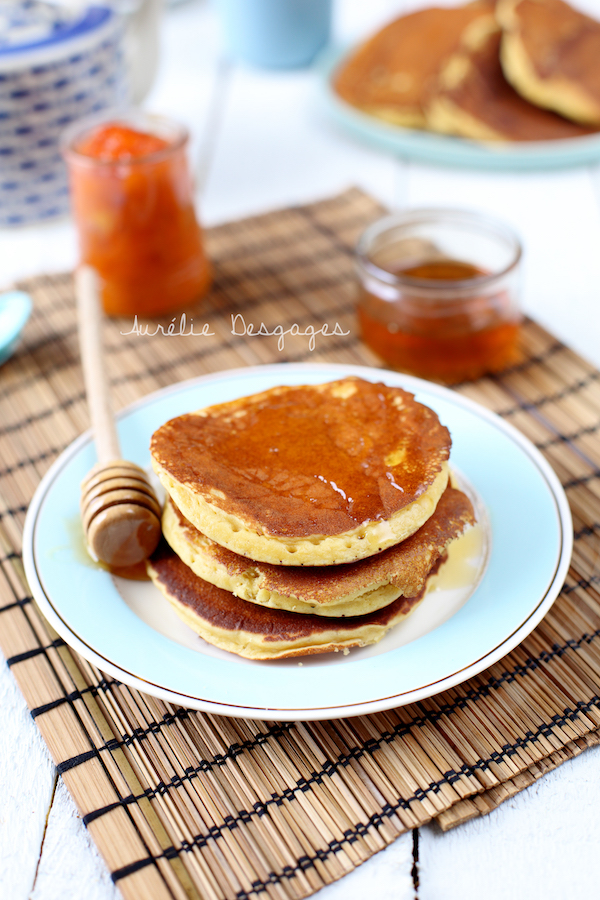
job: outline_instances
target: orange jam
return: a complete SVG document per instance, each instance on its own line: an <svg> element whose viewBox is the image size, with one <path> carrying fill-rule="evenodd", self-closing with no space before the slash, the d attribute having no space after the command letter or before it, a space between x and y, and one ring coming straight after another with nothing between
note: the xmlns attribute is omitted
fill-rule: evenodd
<svg viewBox="0 0 600 900"><path fill-rule="evenodd" d="M112 121L93 127L70 141L65 152L69 167L73 207L79 233L82 261L95 268L100 278L104 311L110 315L157 315L190 305L205 294L210 284L210 269L204 252L202 234L194 211L192 185L185 152L187 133L178 126L175 133L166 137L121 121Z"/></svg>
<svg viewBox="0 0 600 900"><path fill-rule="evenodd" d="M423 377L450 383L479 377L486 372L497 371L516 361L519 326L519 317L514 298L506 286L485 286L486 272L466 262L445 258L431 260L405 268L386 266L388 271L399 276L398 297L391 302L379 295L375 281L361 287L357 311L363 340L390 366ZM445 291L436 291L435 282L444 285Z"/></svg>

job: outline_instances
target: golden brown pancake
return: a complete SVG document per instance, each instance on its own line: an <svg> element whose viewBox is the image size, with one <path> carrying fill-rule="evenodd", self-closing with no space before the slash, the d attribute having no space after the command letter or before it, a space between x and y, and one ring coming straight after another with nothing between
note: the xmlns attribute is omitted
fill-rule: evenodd
<svg viewBox="0 0 600 900"><path fill-rule="evenodd" d="M412 535L431 516L447 484L451 437L434 412L402 389L351 378L319 385L285 386L174 418L156 431L151 442L152 463L160 479L182 513L196 528L219 544L248 558L278 565L335 565L368 557Z"/></svg>
<svg viewBox="0 0 600 900"><path fill-rule="evenodd" d="M427 109L428 124L433 130L485 141L540 141L578 137L590 131L548 110L534 106L516 92L504 77L499 56L502 33L492 14L481 15L478 29L473 28L472 37L448 62L441 73L438 89L434 94Z"/></svg>
<svg viewBox="0 0 600 900"><path fill-rule="evenodd" d="M163 542L147 564L148 574L186 624L208 642L230 652L247 658L264 660L331 652L374 643L380 640L388 630L414 610L425 594L425 589L418 597L406 598L402 597L382 609L365 616L336 619L313 615L305 615L278 609L270 609L241 599L201 579Z"/></svg>
<svg viewBox="0 0 600 900"><path fill-rule="evenodd" d="M461 534L467 526L474 524L474 515L471 501L461 491L448 487L443 494L434 513L418 531L404 541L376 555L358 562L326 567L302 567L280 566L251 561L211 541L186 520L170 499L166 502L163 517L163 534L170 546L191 570L201 578L248 601L272 608L307 614L338 617L364 615L386 606L400 596L413 597L419 594L425 586L430 570L450 542Z"/></svg>
<svg viewBox="0 0 600 900"><path fill-rule="evenodd" d="M518 91L533 103L553 110L574 121L600 127L600 22L574 9L562 0L499 0L497 15L504 31L501 54L505 75Z"/></svg>
<svg viewBox="0 0 600 900"><path fill-rule="evenodd" d="M402 17L390 23L352 53L339 68L333 78L334 89L345 101L371 115L405 127L425 127L426 123L423 108L432 85L445 61L458 47L465 30L481 11L492 8L492 3L480 0L458 8L427 8Z"/></svg>

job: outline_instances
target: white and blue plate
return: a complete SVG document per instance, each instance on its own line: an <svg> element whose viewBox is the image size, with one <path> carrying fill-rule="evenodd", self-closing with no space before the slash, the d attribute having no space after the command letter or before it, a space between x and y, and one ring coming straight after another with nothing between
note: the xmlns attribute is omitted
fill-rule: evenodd
<svg viewBox="0 0 600 900"><path fill-rule="evenodd" d="M90 433L83 434L57 459L40 484L28 512L24 536L24 563L31 590L46 618L67 643L104 672L140 690L180 705L219 714L275 720L325 719L371 713L417 701L458 684L493 664L520 643L546 614L564 584L572 549L572 524L568 504L557 477L537 449L508 423L463 396L429 382L380 369L322 364L281 364L221 372L184 382L147 396L117 416L123 456L149 469L149 443L152 432L170 418L189 411L284 384L320 383L351 375L406 388L436 411L453 436L451 464L458 470L482 509L487 543L487 566L460 599L446 606L429 594L415 613L389 633L379 644L342 653L270 662L248 661L205 643L178 618L160 592L149 582L124 581L95 566L85 553L79 520L79 484L96 460Z"/></svg>

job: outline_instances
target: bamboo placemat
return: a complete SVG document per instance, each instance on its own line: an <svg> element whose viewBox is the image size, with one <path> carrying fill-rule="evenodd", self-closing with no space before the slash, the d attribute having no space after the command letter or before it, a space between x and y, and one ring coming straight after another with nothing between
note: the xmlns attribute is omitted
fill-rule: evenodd
<svg viewBox="0 0 600 900"><path fill-rule="evenodd" d="M523 330L523 361L502 375L459 386L458 391L494 410L526 434L549 459L566 489L575 521L574 561L562 594L539 627L517 649L487 671L456 688L419 703L380 714L319 723L272 723L220 717L177 708L108 678L72 651L47 625L30 597L21 566L21 534L27 506L40 478L58 453L88 426L78 356L71 276L38 277L22 286L34 296L35 310L20 351L0 372L0 645L64 780L125 898L301 898L343 875L404 832L435 818L444 829L490 809L558 764L599 740L600 716L600 373L531 321ZM211 230L206 238L217 276L213 292L193 318L196 333L208 322L212 337L123 334L133 323L120 321L106 324L108 358L117 408L177 380L226 368L277 361L313 360L374 365L378 361L358 341L352 312L354 292L352 253L357 233L380 212L374 203L356 190L328 200L230 224ZM249 336L239 316L248 324L309 329L339 323L338 334L317 334L312 351L309 336Z"/></svg>

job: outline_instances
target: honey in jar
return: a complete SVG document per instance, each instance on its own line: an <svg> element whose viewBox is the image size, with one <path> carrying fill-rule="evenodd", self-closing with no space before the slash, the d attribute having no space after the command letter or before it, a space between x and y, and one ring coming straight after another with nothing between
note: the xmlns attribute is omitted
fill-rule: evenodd
<svg viewBox="0 0 600 900"><path fill-rule="evenodd" d="M137 113L110 116L74 125L65 137L64 152L68 164L73 210L78 229L82 261L95 269L98 274L104 311L110 315L157 315L192 305L205 294L210 284L210 269L204 250L202 233L194 210L192 184L186 157L187 131L181 126L164 119Z"/></svg>
<svg viewBox="0 0 600 900"><path fill-rule="evenodd" d="M357 311L362 339L391 367L423 377L449 383L476 378L485 373L501 370L518 359L519 314L517 292L517 283L520 246L509 231L476 214L438 210L417 212L385 219L368 229L361 240L357 253L360 289Z"/></svg>

